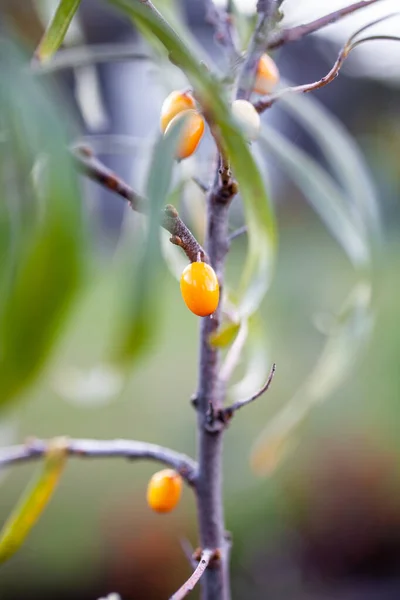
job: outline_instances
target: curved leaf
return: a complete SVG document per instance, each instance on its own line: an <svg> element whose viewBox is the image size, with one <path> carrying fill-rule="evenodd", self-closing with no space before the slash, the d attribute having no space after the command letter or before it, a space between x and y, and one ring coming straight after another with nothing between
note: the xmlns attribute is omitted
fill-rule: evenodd
<svg viewBox="0 0 400 600"><path fill-rule="evenodd" d="M264 125L259 142L267 151L276 157L282 167L303 192L305 197L323 221L326 227L341 245L356 268L365 269L369 266L371 258L370 251L363 227L355 222L348 209L346 210L344 198L342 193L330 175L313 159L305 152L290 142L281 134L275 130Z"/></svg>
<svg viewBox="0 0 400 600"><path fill-rule="evenodd" d="M366 232L373 236L375 240L380 238L381 224L375 188L364 159L355 141L340 121L310 94L301 94L293 95L282 95L281 102L282 106L302 125L320 147L337 178L345 190L346 196L353 205L353 216L358 219L364 225Z"/></svg>
<svg viewBox="0 0 400 600"><path fill-rule="evenodd" d="M67 459L66 440L60 438L52 441L46 456L45 463L39 475L35 475L19 503L5 524L0 534L0 564L11 558L22 545L32 528L40 517L50 500L59 481Z"/></svg>
<svg viewBox="0 0 400 600"><path fill-rule="evenodd" d="M313 371L289 402L268 424L255 443L252 451L251 462L255 471L262 476L271 473L296 442L296 433L313 407L328 398L343 382L351 373L370 334L373 322L370 310L372 291L369 282L360 282L354 289L345 303L337 319L335 327L330 335Z"/></svg>
<svg viewBox="0 0 400 600"><path fill-rule="evenodd" d="M131 259L125 261L125 285L121 292L124 303L119 335L115 345L112 360L118 363L124 363L136 357L149 343L157 330L157 318L159 305L162 300L162 293L164 273L160 241L160 223L162 206L165 205L171 181L176 149L183 124L182 121L179 126L173 128L169 134L159 139L154 148L152 160L149 169L146 191L146 196L149 203L149 216L147 222L147 234L141 250L140 259L133 265ZM129 255L133 255L130 248Z"/></svg>
<svg viewBox="0 0 400 600"><path fill-rule="evenodd" d="M171 28L157 11L149 3L131 2L127 0L109 0L109 2L119 8L150 34L149 39L152 43L161 42L169 53L170 60L182 69L194 87L202 105L206 108L212 119L219 127L225 148L229 156L243 198L249 234L248 255L240 290L239 312L241 317L249 316L257 309L268 287L271 276L273 257L276 249L277 235L273 210L266 192L262 178L245 139L233 119L224 97L221 84L203 65L200 57L195 56L192 51Z"/></svg>

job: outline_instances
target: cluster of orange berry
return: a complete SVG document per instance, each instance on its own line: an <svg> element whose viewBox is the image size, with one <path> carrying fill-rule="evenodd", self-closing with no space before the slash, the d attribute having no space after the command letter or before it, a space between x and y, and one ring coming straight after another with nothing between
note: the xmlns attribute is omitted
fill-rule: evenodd
<svg viewBox="0 0 400 600"><path fill-rule="evenodd" d="M196 150L202 138L205 128L205 122L203 117L197 109L195 99L189 91L174 91L164 100L161 110L160 126L163 133L167 134L182 118L186 119L180 138L176 154L177 159L182 160L192 155ZM186 267L182 274L180 284L182 296L189 309L195 314L202 317L212 314L217 308L219 301L219 288L218 279L212 267L204 262L199 261L192 263ZM246 136L250 140L256 139L260 128L260 118L253 105L249 101L239 99L232 102L232 114L243 130ZM274 62L268 55L264 53L258 64L254 88L254 92L261 94L270 93L279 81L279 72Z"/></svg>

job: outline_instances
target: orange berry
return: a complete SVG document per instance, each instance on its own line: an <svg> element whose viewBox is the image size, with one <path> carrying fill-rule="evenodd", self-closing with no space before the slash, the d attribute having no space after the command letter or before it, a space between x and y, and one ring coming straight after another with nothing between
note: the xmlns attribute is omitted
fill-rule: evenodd
<svg viewBox="0 0 400 600"><path fill-rule="evenodd" d="M150 479L147 490L147 500L148 504L155 512L164 513L172 511L176 506L180 499L182 488L182 478L177 472L171 469L164 469L154 474Z"/></svg>
<svg viewBox="0 0 400 600"><path fill-rule="evenodd" d="M192 312L198 316L204 317L213 313L218 306L219 300L219 283L215 272L211 266L203 262L193 262L186 267L181 276L180 285L182 296L187 306Z"/></svg>
<svg viewBox="0 0 400 600"><path fill-rule="evenodd" d="M254 87L254 92L261 94L270 94L279 81L279 71L275 63L268 54L263 54L260 59L257 68L257 72Z"/></svg>
<svg viewBox="0 0 400 600"><path fill-rule="evenodd" d="M165 132L166 134L183 118L187 119L181 132L176 154L176 158L182 160L192 155L196 150L204 133L205 125L204 119L201 114L194 110L185 110L174 117L167 127Z"/></svg>
<svg viewBox="0 0 400 600"><path fill-rule="evenodd" d="M166 97L161 108L161 116L160 123L161 131L164 133L168 125L175 116L184 111L190 109L194 109L196 106L194 99L189 92L174 91Z"/></svg>

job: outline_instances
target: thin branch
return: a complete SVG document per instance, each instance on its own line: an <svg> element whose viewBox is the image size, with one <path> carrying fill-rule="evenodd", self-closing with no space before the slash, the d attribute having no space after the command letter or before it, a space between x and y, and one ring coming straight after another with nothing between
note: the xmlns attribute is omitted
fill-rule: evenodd
<svg viewBox="0 0 400 600"><path fill-rule="evenodd" d="M286 88L274 94L261 99L253 104L259 114L263 112L284 96L290 93L308 93L321 88L332 82L337 77L344 62L352 50L363 43L371 41L400 41L400 36L384 35L378 35L370 36L357 40L356 37L362 32L372 26L398 14L397 12L379 19L363 27L353 34L341 50L333 66L325 76L316 82Z"/></svg>
<svg viewBox="0 0 400 600"><path fill-rule="evenodd" d="M197 474L197 463L187 456L161 446L144 442L125 440L104 440L70 439L67 444L67 455L83 458L121 457L130 460L147 459L157 461L169 466L178 472L186 480L188 484L194 486ZM0 467L40 459L47 452L50 440L30 439L23 445L9 447L0 449Z"/></svg>
<svg viewBox="0 0 400 600"><path fill-rule="evenodd" d="M34 73L41 74L46 74L65 69L83 67L97 63L102 63L137 60L146 60L151 61L151 56L141 51L138 51L137 46L130 44L100 44L81 47L76 47L66 48L58 51L49 61L42 63L38 61L32 61L31 65L31 69Z"/></svg>
<svg viewBox="0 0 400 600"><path fill-rule="evenodd" d="M230 66L233 67L237 64L240 59L240 54L237 49L233 34L231 17L228 12L216 6L213 0L203 0L206 14L206 21L213 26L215 33L215 39L219 44L225 48L230 61Z"/></svg>
<svg viewBox="0 0 400 600"><path fill-rule="evenodd" d="M207 193L209 189L209 186L198 177L193 175L192 180L198 187L202 192Z"/></svg>
<svg viewBox="0 0 400 600"><path fill-rule="evenodd" d="M263 53L267 47L269 38L279 16L279 5L277 0L260 0L257 6L259 15L258 22L249 45L247 56L244 62L238 79L236 97L242 99L249 100L253 87L258 63Z"/></svg>
<svg viewBox="0 0 400 600"><path fill-rule="evenodd" d="M228 240L229 240L229 243L236 239L237 238L247 233L248 230L246 225L244 225L242 226L230 233Z"/></svg>
<svg viewBox="0 0 400 600"><path fill-rule="evenodd" d="M215 550L209 550L207 549L202 552L198 565L193 573L189 578L176 593L171 596L170 600L181 600L185 598L194 588L199 581L205 571L209 565L216 553Z"/></svg>
<svg viewBox="0 0 400 600"><path fill-rule="evenodd" d="M148 213L148 201L135 192L128 184L109 169L98 159L92 154L91 150L85 147L74 148L73 155L77 168L87 176L109 190L117 194L128 201L133 210L144 214ZM161 226L171 233L170 241L174 244L182 248L191 262L197 261L199 255L204 262L208 262L208 257L204 250L187 227L180 218L176 209L171 205L166 205L162 213Z"/></svg>
<svg viewBox="0 0 400 600"><path fill-rule="evenodd" d="M363 0L333 12L309 23L282 30L276 33L268 42L267 49L271 50L279 47L286 43L297 41L305 36L310 34L338 21L343 18L363 8L365 8L379 1L380 0Z"/></svg>
<svg viewBox="0 0 400 600"><path fill-rule="evenodd" d="M269 376L266 382L259 391L249 398L245 400L239 401L224 409L219 412L218 417L221 420L226 423L231 419L236 411L253 402L265 393L269 388L272 382L276 369L276 365L275 362L272 366Z"/></svg>

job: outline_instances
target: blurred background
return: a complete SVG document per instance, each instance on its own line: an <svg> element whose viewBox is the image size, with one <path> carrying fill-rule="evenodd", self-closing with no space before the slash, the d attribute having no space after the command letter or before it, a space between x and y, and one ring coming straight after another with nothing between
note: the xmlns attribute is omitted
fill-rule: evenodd
<svg viewBox="0 0 400 600"><path fill-rule="evenodd" d="M333 84L315 93L300 117L287 105L273 107L264 117L267 136L270 127L336 181L338 164L328 160L324 137L342 158L349 149L358 160L352 182L366 213L378 206L382 224L373 241L372 307L368 311L361 349L355 336L345 339L341 372L294 434L295 447L273 471L257 467L255 442L263 445L263 428L303 386L323 352L332 320L358 279L326 221L323 202L316 211L309 192L279 154L258 143L255 148L277 211L280 241L275 276L262 308L253 347L244 358L237 380L247 373L247 384L232 391L232 398L257 386L274 360L278 370L270 392L234 419L226 436L224 487L227 525L233 536L232 589L234 599L309 600L394 600L400 598L400 304L396 296L400 288L400 204L400 43L375 42L357 49ZM159 443L190 454L195 452L194 414L189 401L196 385L198 320L184 307L176 279L169 273L164 286L157 336L150 350L135 361L128 382L112 370L100 367L113 328L119 277L115 264L135 228L136 218L129 215L122 201L91 183L82 180L91 271L49 364L38 381L16 402L1 409L0 442L3 447L31 436L45 437L129 438ZM119 460L83 461L72 459L51 504L19 553L0 569L1 600L66 599L91 600L115 591L125 600L166 599L191 571L181 546L184 539L196 546L196 518L193 497L187 489L177 510L169 516L157 516L146 506L145 485L157 466L150 463L129 464ZM158 133L160 105L169 91L186 85L179 71L155 60L129 21L97 0L83 0L65 43L63 67L40 77L55 79L59 98L74 123L74 139L89 143L97 154L139 191L143 192L151 145ZM384 0L336 25L276 52L274 56L284 79L300 84L320 79L330 68L347 37L364 24L398 9L398 0ZM50 1L0 0L1 36L14 36L30 51L36 47L56 3ZM176 182L185 181L175 199L185 220L202 237L204 196L190 178L196 173L208 183L212 154L210 138L205 138L196 157L176 166ZM213 30L205 21L202 3L190 0L174 3L165 1L158 6L183 21L221 69L225 68L222 50L213 41ZM35 467L29 464L0 472L0 523L8 516ZM298 24L350 3L287 0L283 4L284 24ZM84 60L88 48L111 43L134 50L141 58L117 61ZM227 271L233 282L246 248L245 236L234 241ZM251 24L252 2L237 2L244 33ZM373 29L380 33L399 32L399 16ZM242 225L240 203L232 209L232 227ZM166 256L172 271L178 249ZM329 123L339 137L330 137ZM310 163L304 162L299 171L306 172Z"/></svg>

